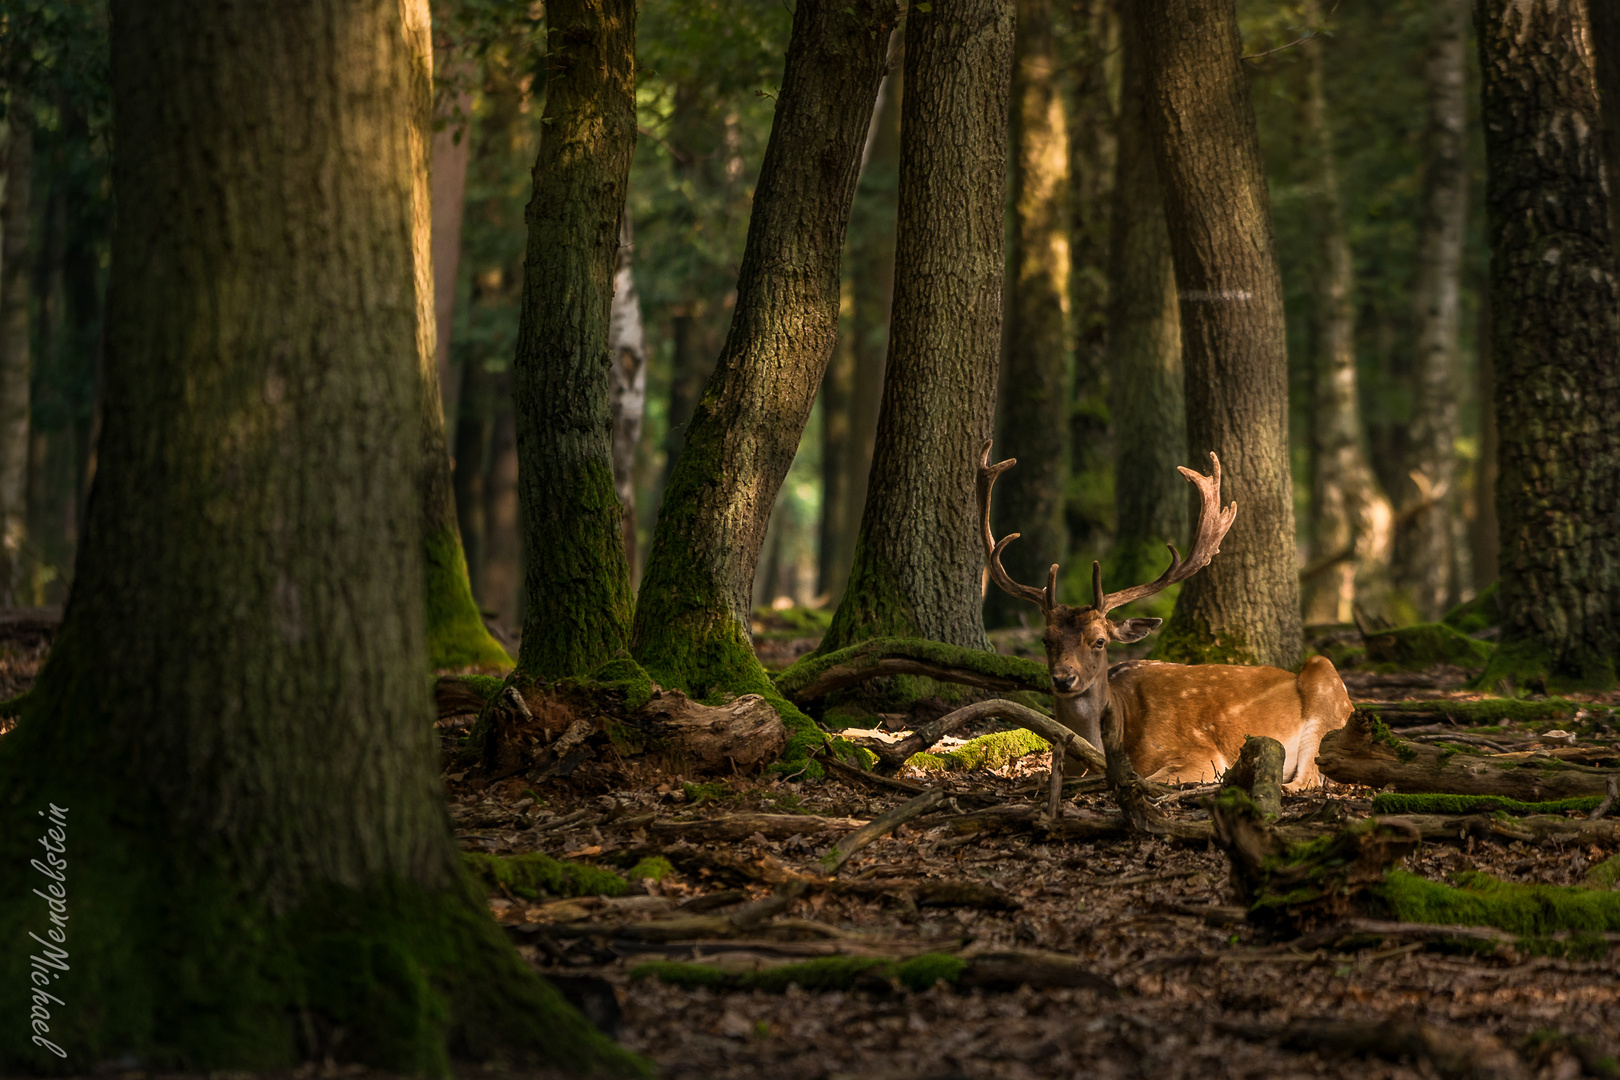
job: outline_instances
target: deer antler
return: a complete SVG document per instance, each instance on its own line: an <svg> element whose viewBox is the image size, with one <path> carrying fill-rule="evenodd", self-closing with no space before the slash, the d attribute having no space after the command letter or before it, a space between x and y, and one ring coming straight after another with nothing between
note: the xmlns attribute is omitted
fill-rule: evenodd
<svg viewBox="0 0 1620 1080"><path fill-rule="evenodd" d="M1016 583L1001 565L1001 553L1008 544L1019 537L1019 533L1009 534L998 541L993 537L990 522L991 491L998 476L1016 464L1016 459L1010 459L991 465L989 459L992 440L987 440L982 446L980 463L977 474L977 495L989 574L995 584L1010 595L1035 603L1045 611L1056 605L1058 564L1053 564L1049 570L1047 586L1044 590Z"/></svg>
<svg viewBox="0 0 1620 1080"><path fill-rule="evenodd" d="M1219 551L1219 545L1234 521L1237 509L1235 501L1222 510L1219 503L1221 474L1220 463L1215 453L1211 451L1212 475L1205 476L1185 467L1178 467L1178 471L1199 489L1201 500L1194 542L1185 562L1173 544L1166 544L1173 559L1170 567L1155 581L1113 593L1102 593L1100 564L1093 563L1094 608L1101 613L1154 594L1171 585L1185 580L1207 565Z"/></svg>

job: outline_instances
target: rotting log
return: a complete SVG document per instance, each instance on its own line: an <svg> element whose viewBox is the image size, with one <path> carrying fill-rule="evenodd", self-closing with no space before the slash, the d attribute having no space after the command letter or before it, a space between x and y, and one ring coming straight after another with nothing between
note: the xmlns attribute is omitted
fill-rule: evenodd
<svg viewBox="0 0 1620 1080"><path fill-rule="evenodd" d="M1281 815L1281 782L1286 756L1283 746L1275 739L1263 736L1246 739L1237 760L1223 777L1223 786L1239 788L1247 793L1261 812L1274 819Z"/></svg>
<svg viewBox="0 0 1620 1080"><path fill-rule="evenodd" d="M1050 678L1046 666L1035 661L921 639L899 638L875 638L823 656L811 656L800 660L775 678L777 689L791 701L802 704L874 678L895 675L917 675L994 691L1024 691L1042 694L1051 694Z"/></svg>
<svg viewBox="0 0 1620 1080"><path fill-rule="evenodd" d="M1383 788L1393 785L1398 792L1432 792L1503 796L1529 802L1605 794L1611 771L1565 762L1547 754L1534 752L1482 755L1411 743L1398 738L1368 713L1357 709L1344 728L1324 735L1316 762L1322 774L1335 781Z"/></svg>
<svg viewBox="0 0 1620 1080"><path fill-rule="evenodd" d="M1620 842L1620 821L1606 819L1570 818L1547 815L1512 817L1481 813L1470 815L1446 815L1434 814L1390 816L1383 820L1401 820L1416 827L1423 841L1433 843L1458 843L1470 839L1487 839L1505 843L1516 841L1541 845L1590 845L1609 846Z"/></svg>

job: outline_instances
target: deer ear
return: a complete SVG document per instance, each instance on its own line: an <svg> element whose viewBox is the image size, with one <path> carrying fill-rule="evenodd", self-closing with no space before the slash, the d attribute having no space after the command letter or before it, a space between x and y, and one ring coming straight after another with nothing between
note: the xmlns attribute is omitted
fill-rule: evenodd
<svg viewBox="0 0 1620 1080"><path fill-rule="evenodd" d="M1164 620L1156 618L1133 618L1111 624L1112 637L1117 641L1124 643L1136 642L1159 628Z"/></svg>

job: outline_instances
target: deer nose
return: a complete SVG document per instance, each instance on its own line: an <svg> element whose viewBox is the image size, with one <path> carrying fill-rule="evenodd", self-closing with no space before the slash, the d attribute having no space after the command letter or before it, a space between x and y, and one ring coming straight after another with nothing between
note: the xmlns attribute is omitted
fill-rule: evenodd
<svg viewBox="0 0 1620 1080"><path fill-rule="evenodd" d="M1077 676L1065 673L1053 673L1052 678L1053 685L1056 690L1064 692L1072 691L1078 682Z"/></svg>

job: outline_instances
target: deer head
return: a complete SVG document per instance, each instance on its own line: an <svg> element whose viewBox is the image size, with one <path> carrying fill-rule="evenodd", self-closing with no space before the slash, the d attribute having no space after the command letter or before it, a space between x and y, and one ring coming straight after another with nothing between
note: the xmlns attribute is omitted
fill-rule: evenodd
<svg viewBox="0 0 1620 1080"><path fill-rule="evenodd" d="M1188 578L1208 564L1218 552L1220 542L1236 517L1236 502L1220 509L1220 462L1212 451L1212 475L1205 476L1182 466L1178 471L1199 489L1201 500L1194 542L1185 561L1174 546L1167 544L1172 560L1168 569L1152 582L1105 594L1100 563L1092 563L1093 604L1081 608L1058 603L1058 564L1051 565L1045 589L1017 584L1001 565L1001 552L1021 534L1013 532L996 541L990 528L990 494L998 476L1016 464L1016 458L990 465L991 440L983 444L977 478L977 495L990 577L1001 590L1040 606L1045 623L1044 641L1054 693L1060 698L1082 696L1107 677L1107 646L1110 641L1135 642L1158 628L1163 620L1155 618L1135 618L1116 622L1107 618L1109 610L1154 594Z"/></svg>

